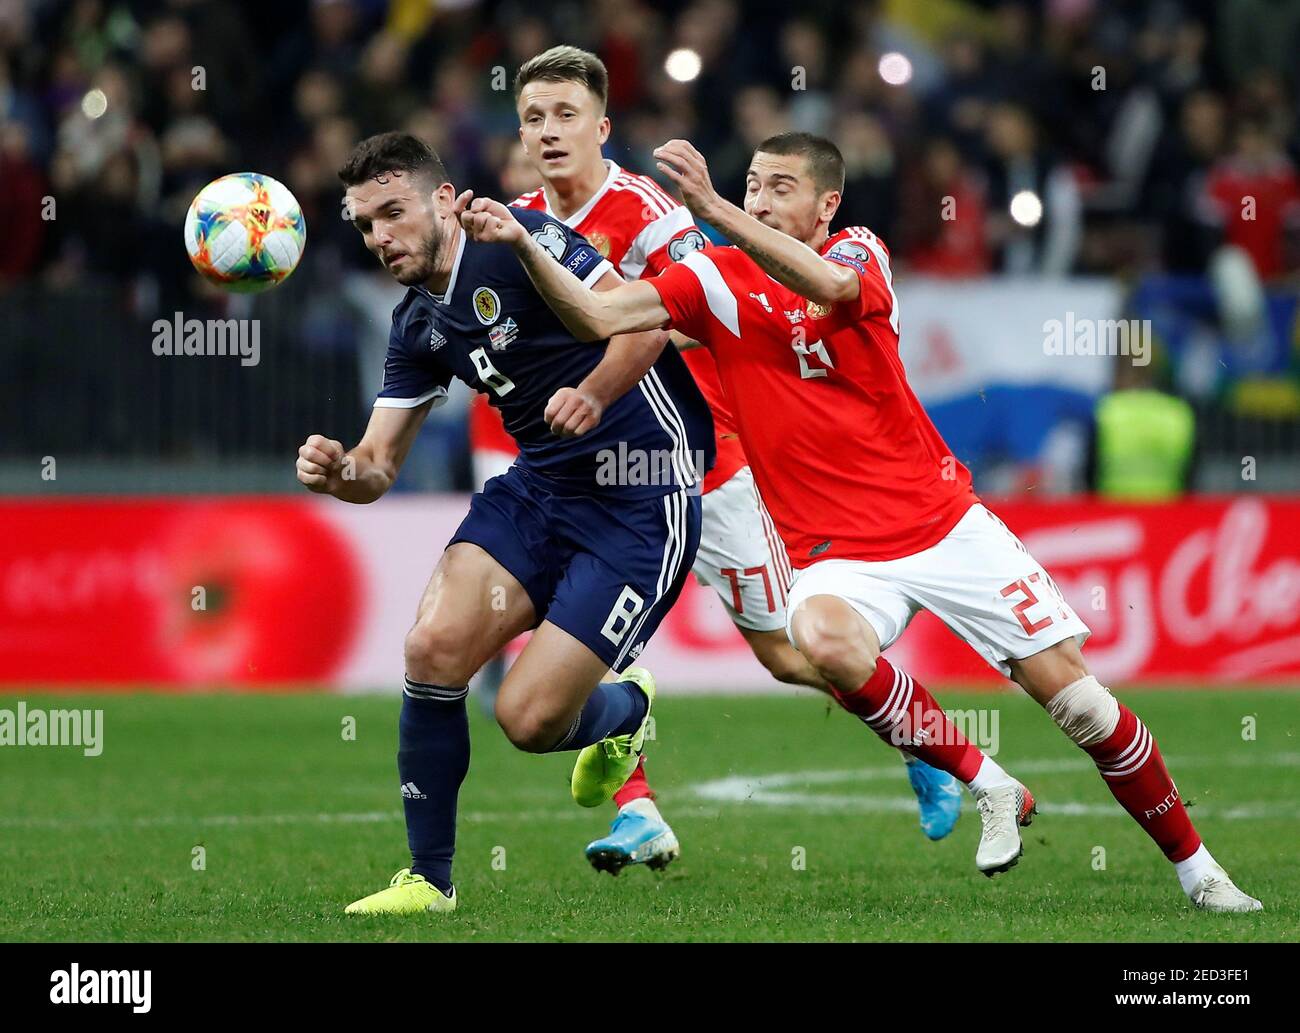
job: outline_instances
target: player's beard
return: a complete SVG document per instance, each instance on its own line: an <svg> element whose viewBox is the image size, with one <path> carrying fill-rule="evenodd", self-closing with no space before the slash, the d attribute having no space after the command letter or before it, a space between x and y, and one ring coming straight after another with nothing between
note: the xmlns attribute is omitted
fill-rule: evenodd
<svg viewBox="0 0 1300 1033"><path fill-rule="evenodd" d="M419 253L411 255L400 271L394 272L390 271L396 280L405 287L424 283L432 276L435 270L445 242L445 234L436 221L422 243Z"/></svg>

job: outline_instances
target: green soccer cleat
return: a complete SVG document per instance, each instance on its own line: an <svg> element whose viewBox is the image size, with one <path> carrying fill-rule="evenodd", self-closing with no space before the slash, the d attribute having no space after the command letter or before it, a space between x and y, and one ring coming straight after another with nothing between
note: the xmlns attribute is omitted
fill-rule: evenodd
<svg viewBox="0 0 1300 1033"><path fill-rule="evenodd" d="M571 791L574 801L585 807L597 807L609 801L633 773L642 753L656 691L654 678L646 668L634 667L627 670L619 677L619 681L631 681L646 694L648 701L646 715L637 731L632 734L608 737L581 750L576 760L571 777Z"/></svg>
<svg viewBox="0 0 1300 1033"><path fill-rule="evenodd" d="M375 915L379 914L402 915L432 912L453 912L457 906L457 897L453 886L450 896L445 895L421 875L411 873L410 868L403 868L395 875L387 888L356 901L346 907L345 914Z"/></svg>

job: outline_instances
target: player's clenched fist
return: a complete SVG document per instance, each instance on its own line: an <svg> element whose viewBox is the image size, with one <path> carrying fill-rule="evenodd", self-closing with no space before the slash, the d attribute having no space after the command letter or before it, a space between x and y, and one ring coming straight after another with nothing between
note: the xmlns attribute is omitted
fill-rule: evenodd
<svg viewBox="0 0 1300 1033"><path fill-rule="evenodd" d="M586 433L598 425L603 413L603 407L597 400L575 388L563 387L556 391L549 401L543 415L552 432L562 437L579 436Z"/></svg>
<svg viewBox="0 0 1300 1033"><path fill-rule="evenodd" d="M335 492L342 480L345 450L340 442L315 434L310 436L299 449L296 467L298 480L310 490L314 492L331 494Z"/></svg>

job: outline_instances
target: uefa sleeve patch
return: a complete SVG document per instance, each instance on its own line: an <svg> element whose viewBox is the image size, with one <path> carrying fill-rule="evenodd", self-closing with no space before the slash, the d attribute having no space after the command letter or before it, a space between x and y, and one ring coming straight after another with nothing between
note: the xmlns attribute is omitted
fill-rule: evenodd
<svg viewBox="0 0 1300 1033"><path fill-rule="evenodd" d="M532 238L549 254L558 262L563 261L564 255L568 248L568 240L563 229L558 223L548 222L531 234Z"/></svg>
<svg viewBox="0 0 1300 1033"><path fill-rule="evenodd" d="M702 233L698 229L692 228L670 242L667 249L669 257L674 263L680 261L692 252L703 250L707 243Z"/></svg>
<svg viewBox="0 0 1300 1033"><path fill-rule="evenodd" d="M870 261L870 252L864 245L850 240L843 240L836 244L824 257L828 260L835 261L853 268L861 274L865 274Z"/></svg>
<svg viewBox="0 0 1300 1033"><path fill-rule="evenodd" d="M866 264L856 259L843 255L832 254L826 256L827 260L852 267L861 274L865 275L867 271Z"/></svg>

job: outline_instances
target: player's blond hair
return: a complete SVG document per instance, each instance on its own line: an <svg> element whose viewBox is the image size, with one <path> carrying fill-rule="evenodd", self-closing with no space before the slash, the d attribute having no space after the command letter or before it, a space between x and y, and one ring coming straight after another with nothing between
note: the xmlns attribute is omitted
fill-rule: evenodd
<svg viewBox="0 0 1300 1033"><path fill-rule="evenodd" d="M513 89L514 95L517 101L524 86L533 81L558 82L575 82L581 84L599 100L602 110L607 103L609 82L608 72L604 64L594 53L569 45L560 45L551 48L529 59L520 66L514 80Z"/></svg>

